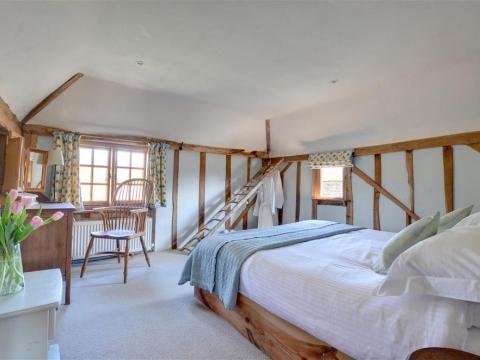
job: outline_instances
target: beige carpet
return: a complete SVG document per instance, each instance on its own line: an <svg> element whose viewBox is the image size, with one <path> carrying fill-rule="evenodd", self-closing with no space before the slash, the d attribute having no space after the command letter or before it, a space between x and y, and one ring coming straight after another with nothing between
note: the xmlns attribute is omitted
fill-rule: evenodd
<svg viewBox="0 0 480 360"><path fill-rule="evenodd" d="M186 257L172 252L151 253L152 268L147 268L143 256L137 255L130 262L128 285L122 283L122 264L117 264L115 260L105 260L90 263L84 279L79 278L80 266L74 266L71 305L61 307L57 319L57 338L62 359L83 359L87 360L104 359L267 359L263 354L220 318L194 300L192 288L186 285L178 287L177 282Z"/></svg>

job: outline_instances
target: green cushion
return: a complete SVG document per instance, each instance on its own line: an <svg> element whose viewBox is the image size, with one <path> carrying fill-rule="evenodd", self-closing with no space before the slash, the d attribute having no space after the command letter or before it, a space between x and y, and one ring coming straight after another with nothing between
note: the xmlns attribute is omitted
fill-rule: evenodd
<svg viewBox="0 0 480 360"><path fill-rule="evenodd" d="M466 217L470 215L473 208L473 205L470 206L462 209L458 209L448 213L441 217L439 222L438 233L439 233L451 228L459 222Z"/></svg>
<svg viewBox="0 0 480 360"><path fill-rule="evenodd" d="M426 217L419 220L411 224L393 236L384 246L379 256L373 264L373 270L378 273L382 274L386 274L392 263L399 255L412 246L421 241L436 234L438 227L440 216L438 212L434 216Z"/></svg>

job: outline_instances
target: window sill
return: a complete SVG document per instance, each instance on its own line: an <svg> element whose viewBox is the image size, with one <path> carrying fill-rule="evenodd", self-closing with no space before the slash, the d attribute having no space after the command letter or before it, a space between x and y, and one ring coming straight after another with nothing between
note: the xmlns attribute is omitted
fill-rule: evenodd
<svg viewBox="0 0 480 360"><path fill-rule="evenodd" d="M350 201L343 199L331 199L333 198L328 199L322 198L324 199L313 199L311 200L316 201L316 204L319 205L323 205L342 206L347 206L347 203Z"/></svg>

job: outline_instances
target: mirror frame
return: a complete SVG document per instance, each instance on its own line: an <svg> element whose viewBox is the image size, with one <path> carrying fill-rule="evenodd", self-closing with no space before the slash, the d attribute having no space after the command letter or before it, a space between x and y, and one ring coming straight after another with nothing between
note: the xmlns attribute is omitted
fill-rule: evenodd
<svg viewBox="0 0 480 360"><path fill-rule="evenodd" d="M41 193L45 192L46 188L47 165L48 161L48 151L44 150L36 149L32 148L27 150L26 158L27 160L25 166L26 166L25 173L24 190L29 192L36 193ZM42 172L41 179L41 186L38 188L32 188L28 186L31 184L27 184L27 180L31 174L30 153L37 153L43 155Z"/></svg>

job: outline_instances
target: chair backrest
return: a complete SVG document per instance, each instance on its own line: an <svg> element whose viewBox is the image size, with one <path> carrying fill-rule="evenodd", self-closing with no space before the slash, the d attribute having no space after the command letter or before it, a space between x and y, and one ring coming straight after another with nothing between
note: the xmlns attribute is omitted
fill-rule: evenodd
<svg viewBox="0 0 480 360"><path fill-rule="evenodd" d="M153 189L153 184L150 180L138 178L139 179L130 179L123 182L118 186L116 190L112 199L112 206L127 206L133 208L141 208L148 207L151 200Z"/></svg>
<svg viewBox="0 0 480 360"><path fill-rule="evenodd" d="M129 206L112 206L108 207L100 208L97 210L101 215L103 222L103 231L109 231L113 230L133 232L137 234L143 235L145 231L145 223L148 210L147 208L133 208Z"/></svg>

